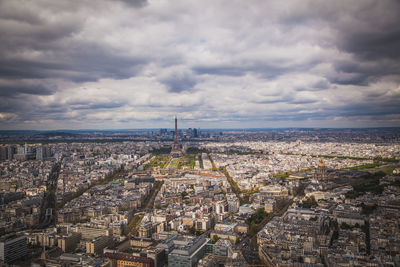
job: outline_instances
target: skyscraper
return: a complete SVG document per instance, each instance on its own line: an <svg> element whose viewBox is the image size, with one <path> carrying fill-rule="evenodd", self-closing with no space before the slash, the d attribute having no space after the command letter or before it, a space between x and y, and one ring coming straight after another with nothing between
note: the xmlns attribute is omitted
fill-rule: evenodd
<svg viewBox="0 0 400 267"><path fill-rule="evenodd" d="M177 158L183 156L182 148L181 147L178 140L178 132L177 121L177 117L175 117L175 125L174 138L174 142L172 146L171 153L170 151L170 156L173 158Z"/></svg>
<svg viewBox="0 0 400 267"><path fill-rule="evenodd" d="M37 147L36 150L36 159L39 160L43 160L44 156L45 149L44 149L42 145L41 145Z"/></svg>

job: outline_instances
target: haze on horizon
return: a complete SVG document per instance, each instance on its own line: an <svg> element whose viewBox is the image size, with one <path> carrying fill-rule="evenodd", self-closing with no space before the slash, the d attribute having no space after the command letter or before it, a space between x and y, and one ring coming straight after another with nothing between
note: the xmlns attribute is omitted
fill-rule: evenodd
<svg viewBox="0 0 400 267"><path fill-rule="evenodd" d="M0 130L15 129L124 129L172 127L174 115L179 117L179 127L224 128L321 127L400 127L400 2L395 0L335 1L221 1L182 1L152 0L88 1L41 0L35 1L1 0L0 8Z"/></svg>

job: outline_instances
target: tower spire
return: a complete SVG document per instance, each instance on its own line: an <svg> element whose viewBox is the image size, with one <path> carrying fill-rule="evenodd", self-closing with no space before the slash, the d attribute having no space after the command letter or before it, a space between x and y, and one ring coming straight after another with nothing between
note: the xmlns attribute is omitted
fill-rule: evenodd
<svg viewBox="0 0 400 267"><path fill-rule="evenodd" d="M178 133L177 122L177 118L175 115L175 124L174 139L174 144L178 144Z"/></svg>
<svg viewBox="0 0 400 267"><path fill-rule="evenodd" d="M175 116L175 125L174 138L174 142L172 146L171 153L170 151L170 156L174 158L181 157L183 154L181 147L178 140L178 131L177 120L177 116Z"/></svg>

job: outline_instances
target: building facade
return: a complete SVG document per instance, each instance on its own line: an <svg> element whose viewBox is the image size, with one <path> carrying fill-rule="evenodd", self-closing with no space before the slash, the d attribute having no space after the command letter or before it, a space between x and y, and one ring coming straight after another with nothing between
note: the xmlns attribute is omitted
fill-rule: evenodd
<svg viewBox="0 0 400 267"><path fill-rule="evenodd" d="M27 248L27 237L25 236L7 236L0 239L0 258L3 262L8 264L24 257L28 255Z"/></svg>
<svg viewBox="0 0 400 267"><path fill-rule="evenodd" d="M111 262L111 267L125 267L129 266L142 267L154 267L154 260L150 258L146 257L140 257L131 255L133 254L123 253L105 253L104 256L105 257Z"/></svg>

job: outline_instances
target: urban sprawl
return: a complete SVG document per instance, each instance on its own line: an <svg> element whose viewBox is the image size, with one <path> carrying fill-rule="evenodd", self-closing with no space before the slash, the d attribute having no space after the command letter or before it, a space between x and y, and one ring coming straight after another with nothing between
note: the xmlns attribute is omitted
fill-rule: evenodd
<svg viewBox="0 0 400 267"><path fill-rule="evenodd" d="M147 130L132 132L95 132L2 134L0 149L0 265L35 266L300 266L400 266L400 135L398 129L328 130L287 129L266 131L221 130L215 131L195 129L179 130L175 119L175 130Z"/></svg>

